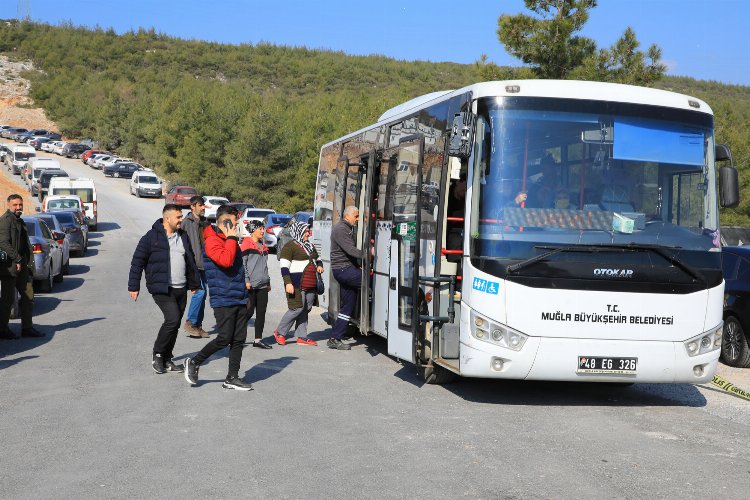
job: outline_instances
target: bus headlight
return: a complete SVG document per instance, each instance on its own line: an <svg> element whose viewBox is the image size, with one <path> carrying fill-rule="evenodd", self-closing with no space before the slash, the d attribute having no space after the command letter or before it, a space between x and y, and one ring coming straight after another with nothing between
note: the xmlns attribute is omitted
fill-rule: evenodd
<svg viewBox="0 0 750 500"><path fill-rule="evenodd" d="M500 324L491 321L472 311L471 316L471 322L472 326L471 333L473 337L479 340L497 345L516 351L520 351L529 337L522 333Z"/></svg>
<svg viewBox="0 0 750 500"><path fill-rule="evenodd" d="M694 356L713 351L720 348L723 330L723 322L717 326L708 331L683 342L689 356Z"/></svg>

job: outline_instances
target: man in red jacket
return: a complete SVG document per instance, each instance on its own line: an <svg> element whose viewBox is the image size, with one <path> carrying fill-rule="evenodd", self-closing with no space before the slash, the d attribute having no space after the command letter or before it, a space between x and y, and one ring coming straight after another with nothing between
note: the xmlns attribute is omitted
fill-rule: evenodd
<svg viewBox="0 0 750 500"><path fill-rule="evenodd" d="M228 372L222 388L246 391L252 390L252 385L243 381L239 375L239 371L242 353L247 334L247 307L248 295L245 283L245 273L238 241L237 211L232 207L223 204L217 211L217 222L215 226L210 226L204 229L205 255L204 264L211 305L219 332L216 338L211 341L194 357L185 359L185 378L192 385L197 384L199 366L216 352L228 346L230 347Z"/></svg>

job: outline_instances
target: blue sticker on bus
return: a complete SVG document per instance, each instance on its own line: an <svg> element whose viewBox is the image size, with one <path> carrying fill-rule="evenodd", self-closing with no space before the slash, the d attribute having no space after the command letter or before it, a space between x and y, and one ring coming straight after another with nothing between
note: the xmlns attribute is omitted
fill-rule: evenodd
<svg viewBox="0 0 750 500"><path fill-rule="evenodd" d="M474 278L472 288L479 291L495 295L499 293L499 283L478 278Z"/></svg>

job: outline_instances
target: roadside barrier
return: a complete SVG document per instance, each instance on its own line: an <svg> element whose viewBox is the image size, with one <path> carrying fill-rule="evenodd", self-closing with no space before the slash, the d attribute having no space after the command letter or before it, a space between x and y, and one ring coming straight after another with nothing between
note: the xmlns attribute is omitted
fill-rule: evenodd
<svg viewBox="0 0 750 500"><path fill-rule="evenodd" d="M715 374L711 383L716 386L725 391L735 395L743 399L750 401L750 393L736 386L725 379Z"/></svg>

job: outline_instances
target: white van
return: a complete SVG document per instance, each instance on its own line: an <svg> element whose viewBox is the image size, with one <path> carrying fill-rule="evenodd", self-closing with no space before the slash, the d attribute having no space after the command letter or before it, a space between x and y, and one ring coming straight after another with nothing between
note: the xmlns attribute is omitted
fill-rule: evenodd
<svg viewBox="0 0 750 500"><path fill-rule="evenodd" d="M25 167L29 159L36 156L36 150L31 146L24 144L12 144L7 146L9 151L6 155L5 160L9 170L11 170L13 174L20 174Z"/></svg>
<svg viewBox="0 0 750 500"><path fill-rule="evenodd" d="M160 180L153 171L138 171L133 174L130 183L130 194L139 197L145 196L162 197L162 184Z"/></svg>
<svg viewBox="0 0 750 500"><path fill-rule="evenodd" d="M96 190L93 179L89 178L80 178L74 179L63 177L51 179L47 195L74 195L79 197L83 203L85 208L85 214L88 219L88 227L96 231L98 218L97 215L97 197Z"/></svg>
<svg viewBox="0 0 750 500"><path fill-rule="evenodd" d="M52 158L32 157L27 164L27 175L23 176L29 190L32 192L32 195L37 195L35 185L39 178L39 176L44 169L61 169L60 162L56 159Z"/></svg>

